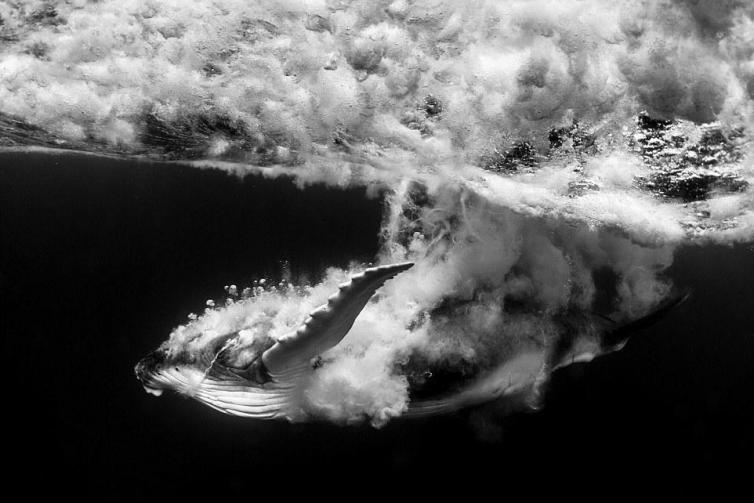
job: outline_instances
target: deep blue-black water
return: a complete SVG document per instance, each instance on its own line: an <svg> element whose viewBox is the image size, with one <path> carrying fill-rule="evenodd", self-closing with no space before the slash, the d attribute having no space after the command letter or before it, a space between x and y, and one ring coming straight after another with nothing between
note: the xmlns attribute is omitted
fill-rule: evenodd
<svg viewBox="0 0 754 503"><path fill-rule="evenodd" d="M420 421L394 421L383 428L255 421L221 415L198 403L175 396L149 397L135 378L132 366L209 298L222 298L224 285L279 275L284 266L296 277L316 278L327 267L375 259L384 202L360 189L339 190L315 185L300 191L289 179L239 178L216 170L70 154L4 153L0 155L0 287L2 295L3 366L7 456L14 461L11 476L31 493L72 494L131 500L208 496L232 500L257 498L274 483L287 489L311 488L313 498L341 492L344 481L361 481L364 492L377 496L396 495L398 483L502 488L516 483L522 473L546 480L552 472L572 474L575 487L587 487L594 477L626 482L658 477L675 468L696 474L727 466L751 466L754 433L754 250L751 246L694 245L680 248L667 274L679 288L691 288L693 296L661 322L634 337L625 349L586 365L574 365L556 373L546 392L543 408L537 411L505 415L493 406Z"/></svg>

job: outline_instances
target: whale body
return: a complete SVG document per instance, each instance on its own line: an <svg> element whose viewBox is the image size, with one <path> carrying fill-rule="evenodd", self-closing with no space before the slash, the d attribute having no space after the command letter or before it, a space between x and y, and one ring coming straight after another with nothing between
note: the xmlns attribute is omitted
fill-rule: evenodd
<svg viewBox="0 0 754 503"><path fill-rule="evenodd" d="M306 391L321 362L317 358L323 353L339 344L349 332L359 314L379 288L392 278L414 266L410 262L368 268L339 286L339 290L328 298L328 302L311 312L297 329L277 339L267 338L244 343L240 331L209 338L201 345L178 351L164 345L138 362L135 368L136 376L148 393L159 396L167 389L192 398L222 413L249 418L301 421L317 417L316 411L308 404ZM444 395L430 399L413 399L403 417L423 417L447 413L502 398L525 395L537 387L552 370L574 363L588 361L601 354L622 348L632 334L656 322L689 296L685 294L672 297L647 315L622 325L602 318L598 336L590 338L576 337L567 330L548 347L523 351Z"/></svg>

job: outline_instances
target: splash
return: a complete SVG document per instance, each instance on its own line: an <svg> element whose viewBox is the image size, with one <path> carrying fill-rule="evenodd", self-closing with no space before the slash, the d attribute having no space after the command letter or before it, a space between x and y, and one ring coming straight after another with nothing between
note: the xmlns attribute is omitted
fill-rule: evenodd
<svg viewBox="0 0 754 503"><path fill-rule="evenodd" d="M441 1L241 0L8 2L0 4L0 144L5 148L49 148L178 161L235 172L293 177L299 185L365 186L388 194L378 262L414 261L417 267L399 277L362 313L345 342L327 353L309 389L310 405L327 417L347 421L367 417L379 424L405 412L415 390L432 388L432 372L466 379L535 352L551 354L565 336L572 356L595 352L593 312L623 321L642 316L668 296L672 287L664 275L679 244L746 241L754 239L754 174L750 136L754 114L754 8L749 1L589 1ZM350 274L364 267L356 263L350 270L329 270L319 284L306 287L257 287L248 295L211 308L170 335L175 346L237 331L245 343L279 337L294 328Z"/></svg>

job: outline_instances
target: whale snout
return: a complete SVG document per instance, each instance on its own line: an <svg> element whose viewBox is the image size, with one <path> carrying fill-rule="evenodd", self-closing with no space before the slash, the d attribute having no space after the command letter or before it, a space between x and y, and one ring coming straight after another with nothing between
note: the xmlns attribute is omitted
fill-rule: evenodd
<svg viewBox="0 0 754 503"><path fill-rule="evenodd" d="M158 370L158 366L164 362L166 358L165 351L155 350L140 360L135 367L135 373L138 379L143 382Z"/></svg>
<svg viewBox="0 0 754 503"><path fill-rule="evenodd" d="M161 364L166 360L166 352L157 350L150 353L139 361L134 368L135 375L148 393L158 396L162 393L162 389L158 385L154 378L155 374L159 371Z"/></svg>

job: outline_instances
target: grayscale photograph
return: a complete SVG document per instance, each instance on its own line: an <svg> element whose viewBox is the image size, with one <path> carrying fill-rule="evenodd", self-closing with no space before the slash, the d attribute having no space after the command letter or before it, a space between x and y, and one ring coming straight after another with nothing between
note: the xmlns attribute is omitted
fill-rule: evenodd
<svg viewBox="0 0 754 503"><path fill-rule="evenodd" d="M77 501L263 501L301 490L314 502L334 497L396 499L402 484L424 493L426 502L449 487L511 497L507 487L525 486L537 494L558 474L577 492L601 481L613 484L706 480L719 469L732 483L751 473L754 435L754 0L0 0L0 277L8 478L28 495Z"/></svg>

